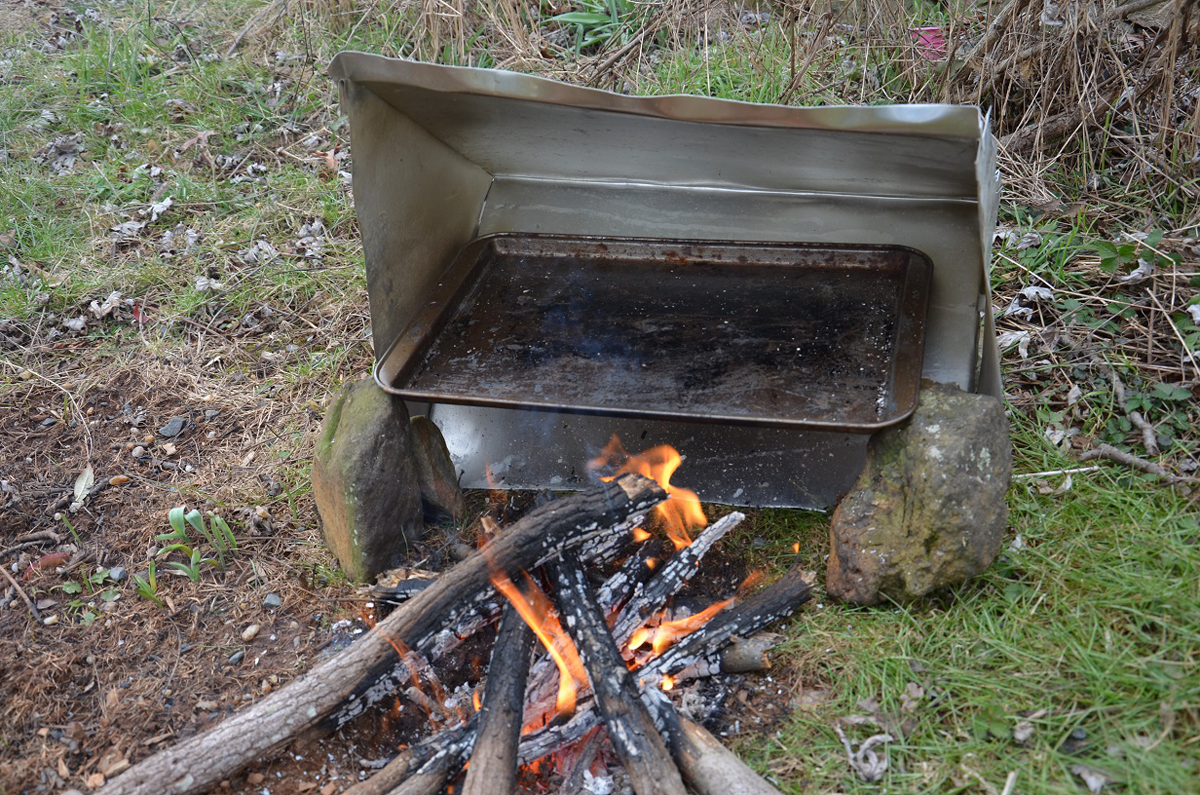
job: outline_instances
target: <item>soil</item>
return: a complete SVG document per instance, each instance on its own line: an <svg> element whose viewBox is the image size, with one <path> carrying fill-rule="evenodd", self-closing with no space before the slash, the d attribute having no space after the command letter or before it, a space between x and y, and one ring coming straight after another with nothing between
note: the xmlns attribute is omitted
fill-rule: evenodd
<svg viewBox="0 0 1200 795"><path fill-rule="evenodd" d="M315 511L303 482L294 480L294 448L271 433L277 426L317 431L320 413L313 400L298 416L289 401L262 399L266 382L251 378L236 389L197 381L190 362L142 355L123 363L95 362L84 343L76 340L47 360L51 369L28 376L24 394L10 394L0 420L0 448L19 452L0 461L0 560L13 580L0 582L0 714L5 752L0 759L0 792L30 794L93 789L131 764L201 731L286 683L370 628L369 594L346 585L321 542ZM428 731L427 718L410 710L369 714L318 746L293 747L220 786L231 795L341 792L391 756L398 741ZM734 737L767 729L782 717L796 682L751 674L680 688L677 698L706 706L702 716L716 733ZM185 561L178 552L161 556L157 568L159 606L135 592L135 576L148 580L150 555L166 543L155 537L171 532L166 513L176 504L216 512L237 528L237 547L220 563L203 564L198 583L165 563ZM710 599L745 575L744 561L714 550L710 577L696 581L697 600ZM452 563L444 548L471 535L471 527L459 531L431 528L423 567L444 568ZM481 672L488 638L466 646L445 670ZM495 512L495 504L530 502L533 495L474 495L472 516ZM552 774L533 779L529 791L545 791ZM80 480L92 461L91 487ZM73 399L64 400L63 383L70 383ZM447 676L448 690L461 683Z"/></svg>

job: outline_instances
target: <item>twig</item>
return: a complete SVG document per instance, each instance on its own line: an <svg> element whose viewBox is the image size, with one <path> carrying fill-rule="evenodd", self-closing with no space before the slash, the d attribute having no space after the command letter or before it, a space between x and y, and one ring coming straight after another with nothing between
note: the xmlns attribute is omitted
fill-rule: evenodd
<svg viewBox="0 0 1200 795"><path fill-rule="evenodd" d="M16 540L19 542L0 551L0 558L4 558L11 553L17 551L49 541L50 542L57 543L62 540L60 535L54 531L50 530L43 530L20 537Z"/></svg>
<svg viewBox="0 0 1200 795"><path fill-rule="evenodd" d="M1000 795L1011 795L1014 789L1018 777L1018 773L1015 769L1008 774L1004 787Z"/></svg>
<svg viewBox="0 0 1200 795"><path fill-rule="evenodd" d="M1025 479L1063 475L1098 471L1102 468L1096 464L1092 466L1069 468L1030 473L1013 474L1013 479Z"/></svg>
<svg viewBox="0 0 1200 795"><path fill-rule="evenodd" d="M1114 392L1122 409L1133 425L1138 428L1142 435L1143 445L1148 453L1152 455L1158 455L1160 451L1157 444L1156 435L1152 426L1138 411L1129 409L1125 386L1115 371L1111 369L1109 373Z"/></svg>
<svg viewBox="0 0 1200 795"><path fill-rule="evenodd" d="M36 607L27 594L12 575L8 572L7 567L0 566L0 570L16 590L26 604L33 616L37 624L41 625L41 619Z"/></svg>
<svg viewBox="0 0 1200 795"><path fill-rule="evenodd" d="M1159 477L1174 483L1196 482L1196 478L1190 478L1174 475L1158 464L1122 451L1105 443L1100 443L1079 456L1079 460L1086 461L1102 459L1116 462L1127 466Z"/></svg>

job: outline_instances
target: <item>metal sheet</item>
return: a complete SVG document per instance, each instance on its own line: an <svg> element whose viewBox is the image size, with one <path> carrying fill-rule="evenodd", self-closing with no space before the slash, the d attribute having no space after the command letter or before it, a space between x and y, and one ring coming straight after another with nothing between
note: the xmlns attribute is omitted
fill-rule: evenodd
<svg viewBox="0 0 1200 795"><path fill-rule="evenodd" d="M911 249L752 244L496 234L469 245L453 265L440 294L433 296L381 362L381 379L403 398L474 405L525 407L623 416L868 432L905 419L916 408L930 263Z"/></svg>
<svg viewBox="0 0 1200 795"><path fill-rule="evenodd" d="M984 325L988 304L986 264L997 191L994 142L977 108L944 105L796 108L692 97L629 97L514 73L423 64L345 52L330 65L350 117L354 158L354 193L363 235L376 353L381 358L422 307L460 249L475 237L500 232L902 245L926 252L934 264L923 373L928 378L1000 396L994 330ZM482 485L482 466L512 447L536 443L544 454L521 468L520 486L550 486L566 464L556 463L608 438L600 426L625 427L628 446L636 447L639 434L674 444L689 456L688 445L729 461L729 471L761 472L763 485L751 499L739 499L717 479L706 496L747 504L828 505L854 476L804 452L838 450L837 435L764 429L742 434L723 426L663 425L652 430L615 418L580 415L549 425L539 444L523 438L545 422L545 412L443 405L430 409L463 468L465 485ZM778 466L759 467L764 456Z"/></svg>

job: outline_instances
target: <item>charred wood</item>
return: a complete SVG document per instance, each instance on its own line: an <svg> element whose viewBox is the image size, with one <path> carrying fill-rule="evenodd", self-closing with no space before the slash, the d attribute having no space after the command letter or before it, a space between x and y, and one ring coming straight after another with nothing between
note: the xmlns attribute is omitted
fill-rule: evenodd
<svg viewBox="0 0 1200 795"><path fill-rule="evenodd" d="M744 519L744 514L732 512L708 527L694 539L693 543L677 552L642 588L636 589L613 629L613 636L622 644L657 611L661 610L672 597L677 594L699 569L699 563L712 546Z"/></svg>
<svg viewBox="0 0 1200 795"><path fill-rule="evenodd" d="M579 652L589 678L597 707L607 727L611 744L630 776L635 792L639 795L687 795L684 785L661 733L664 727L656 725L615 643L576 556L565 552L560 560L547 565L553 582L560 615Z"/></svg>
<svg viewBox="0 0 1200 795"><path fill-rule="evenodd" d="M648 478L626 475L553 502L534 511L402 605L346 650L284 687L213 727L138 763L97 791L105 795L129 795L150 791L170 791L179 795L204 791L252 762L268 757L302 734L336 728L383 699L410 678L408 667L398 660L398 651L422 651L435 645L437 636L447 626L457 626L463 615L477 612L480 604L495 600L488 574L499 569L514 577L555 557L564 549L575 548L610 534L628 532L648 509L665 499L665 492Z"/></svg>
<svg viewBox="0 0 1200 795"><path fill-rule="evenodd" d="M639 686L643 691L659 687L666 675L675 676L682 671L719 652L735 638L751 636L798 609L809 598L811 589L799 569L792 569L775 582L739 604L718 613L708 624L686 636L635 673ZM519 756L524 763L536 760L564 745L576 741L601 721L591 702L581 701L574 716L565 724L548 726L525 735L522 739Z"/></svg>
<svg viewBox="0 0 1200 795"><path fill-rule="evenodd" d="M463 788L463 795L485 795L512 792L517 772L517 751L522 724L524 696L530 661L533 634L513 605L505 608L489 663L487 681L481 706L478 714L479 728Z"/></svg>

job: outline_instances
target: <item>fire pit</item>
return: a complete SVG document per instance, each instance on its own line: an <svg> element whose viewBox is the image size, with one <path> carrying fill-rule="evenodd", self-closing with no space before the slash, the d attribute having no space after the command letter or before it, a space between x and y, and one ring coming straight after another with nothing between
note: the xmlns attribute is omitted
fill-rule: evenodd
<svg viewBox="0 0 1200 795"><path fill-rule="evenodd" d="M985 273L998 193L993 139L977 109L965 107L790 108L690 97L628 97L505 72L423 64L344 52L330 66L349 116L355 162L355 198L364 244L379 383L441 426L464 487L571 488L586 482L581 467L613 433L648 446L667 443L687 452L689 481L705 500L734 504L828 508L844 493L862 468L868 434L909 416L922 378L999 396L999 375Z"/></svg>

